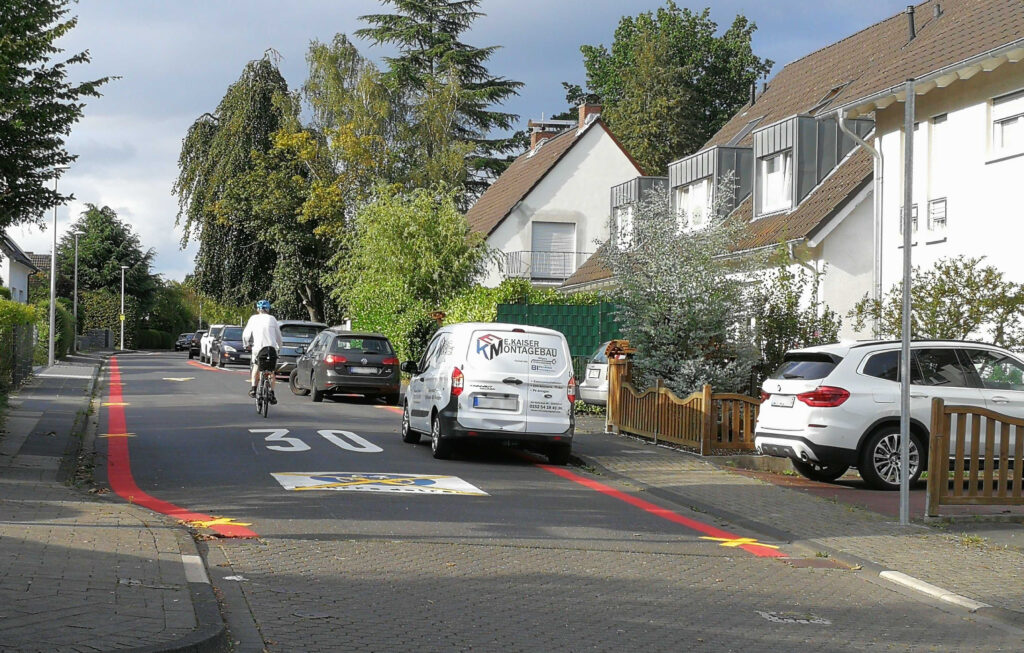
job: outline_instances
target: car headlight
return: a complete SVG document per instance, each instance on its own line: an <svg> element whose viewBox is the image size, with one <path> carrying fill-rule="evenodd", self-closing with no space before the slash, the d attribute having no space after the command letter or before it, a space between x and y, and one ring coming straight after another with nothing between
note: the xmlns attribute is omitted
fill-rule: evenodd
<svg viewBox="0 0 1024 653"><path fill-rule="evenodd" d="M233 346L227 345L223 345L223 350L228 353L235 353L238 351Z"/></svg>

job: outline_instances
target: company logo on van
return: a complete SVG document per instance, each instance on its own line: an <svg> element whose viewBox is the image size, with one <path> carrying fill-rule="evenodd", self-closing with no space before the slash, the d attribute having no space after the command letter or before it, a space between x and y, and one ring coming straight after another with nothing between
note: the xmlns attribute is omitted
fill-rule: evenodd
<svg viewBox="0 0 1024 653"><path fill-rule="evenodd" d="M556 358L558 354L558 349L549 347L542 347L539 340L532 339L502 338L493 334L486 334L477 338L476 354L481 354L486 360L491 360L504 353L523 354L534 356L544 356Z"/></svg>
<svg viewBox="0 0 1024 653"><path fill-rule="evenodd" d="M487 334L477 339L477 343L476 352L483 355L484 359L491 360L501 353L502 338L491 334Z"/></svg>

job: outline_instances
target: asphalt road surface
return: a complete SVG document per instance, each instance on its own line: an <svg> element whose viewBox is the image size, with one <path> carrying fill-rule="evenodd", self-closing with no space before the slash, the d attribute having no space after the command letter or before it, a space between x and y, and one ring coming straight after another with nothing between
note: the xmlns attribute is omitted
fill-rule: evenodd
<svg viewBox="0 0 1024 653"><path fill-rule="evenodd" d="M675 651L1020 650L1020 633L949 606L933 603L848 568L826 567L832 561L787 559L786 543L757 541L739 528L651 497L582 469L547 466L545 457L494 446L461 447L451 461L433 460L429 446L402 443L399 410L350 396L315 404L277 384L278 403L264 420L246 395L248 380L243 368L212 369L176 354L119 355L110 365L100 429L111 481L122 495L166 512L202 515L199 533L246 535L206 540L208 567L239 650L302 651L585 651Z"/></svg>

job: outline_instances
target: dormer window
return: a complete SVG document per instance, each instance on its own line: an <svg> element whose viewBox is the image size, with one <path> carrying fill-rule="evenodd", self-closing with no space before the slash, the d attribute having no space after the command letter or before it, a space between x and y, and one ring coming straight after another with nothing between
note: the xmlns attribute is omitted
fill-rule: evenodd
<svg viewBox="0 0 1024 653"><path fill-rule="evenodd" d="M793 169L793 156L791 150L785 150L776 154L761 158L758 163L758 190L762 214L786 210L792 207Z"/></svg>
<svg viewBox="0 0 1024 653"><path fill-rule="evenodd" d="M633 222L634 204L623 205L613 209L613 223L615 230L614 239L619 249L627 249L632 246L633 234Z"/></svg>
<svg viewBox="0 0 1024 653"><path fill-rule="evenodd" d="M711 177L706 177L675 189L675 206L679 216L681 229L699 229L707 224L712 202L712 182Z"/></svg>

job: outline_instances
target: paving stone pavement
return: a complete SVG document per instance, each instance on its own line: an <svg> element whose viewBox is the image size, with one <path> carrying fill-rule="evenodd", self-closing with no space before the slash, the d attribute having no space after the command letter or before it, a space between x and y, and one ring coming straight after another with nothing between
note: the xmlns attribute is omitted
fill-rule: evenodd
<svg viewBox="0 0 1024 653"><path fill-rule="evenodd" d="M102 360L99 356L80 356L42 371L10 399L0 439L0 651L111 651L144 647L154 651L185 643L202 651L201 641L211 645L222 640L208 626L209 610L200 624L194 604L195 589L186 580L181 554L195 552L195 547L181 527L152 512L111 497L96 496L62 483L74 466L61 464L63 459L73 461L82 439L71 434L86 422L94 379Z"/></svg>
<svg viewBox="0 0 1024 653"><path fill-rule="evenodd" d="M601 433L601 423L593 418L582 420L582 428L574 443L574 453L590 466L628 479L645 488L654 488L679 502L748 525L810 547L845 554L901 572L969 598L1015 613L1007 616L1024 626L1024 552L1019 548L992 545L958 535L955 526L929 526L917 523L904 527L890 517L776 485L713 465L697 456L629 437ZM1022 528L1017 523L1006 528Z"/></svg>

